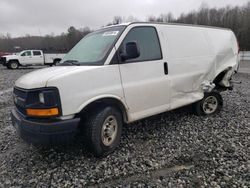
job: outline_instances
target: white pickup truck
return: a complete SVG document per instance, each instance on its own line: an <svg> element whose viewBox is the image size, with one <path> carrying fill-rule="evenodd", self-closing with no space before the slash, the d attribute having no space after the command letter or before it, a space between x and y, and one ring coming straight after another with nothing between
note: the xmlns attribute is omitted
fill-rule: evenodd
<svg viewBox="0 0 250 188"><path fill-rule="evenodd" d="M85 36L64 58L57 66L38 70L24 75L15 82L14 93L15 109L12 110L12 122L18 133L24 140L36 144L52 144L72 139L77 132L84 135L85 141L90 151L99 156L106 155L114 150L118 146L121 136L123 123L128 123L157 114L187 105L192 104L194 113L198 115L211 115L219 112L223 104L223 100L220 92L232 88L230 80L238 65L238 49L236 37L231 30L210 27L187 25L140 23L131 23L103 28Z"/></svg>
<svg viewBox="0 0 250 188"><path fill-rule="evenodd" d="M16 69L20 66L24 66L43 65L49 65L51 66L56 64L59 63L64 56L66 54L44 54L43 51L39 50L26 50L14 55L9 55L3 56L0 58L0 62L5 66L10 69Z"/></svg>

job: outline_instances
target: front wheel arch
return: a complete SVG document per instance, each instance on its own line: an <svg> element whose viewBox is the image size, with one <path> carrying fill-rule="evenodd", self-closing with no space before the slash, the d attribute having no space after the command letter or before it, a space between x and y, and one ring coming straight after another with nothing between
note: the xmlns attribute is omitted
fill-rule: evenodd
<svg viewBox="0 0 250 188"><path fill-rule="evenodd" d="M82 118L83 117L85 113L86 114L90 113L96 109L94 108L99 108L101 105L101 107L106 106L112 106L116 108L121 112L123 121L126 122L128 122L129 121L127 109L124 103L118 99L113 97L103 97L105 98L100 98L92 101L87 104L80 110L79 114Z"/></svg>

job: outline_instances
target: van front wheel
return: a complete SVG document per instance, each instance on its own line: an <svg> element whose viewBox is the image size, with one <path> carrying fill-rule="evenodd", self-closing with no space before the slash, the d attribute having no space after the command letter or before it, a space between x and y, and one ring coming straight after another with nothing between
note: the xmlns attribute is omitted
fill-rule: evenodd
<svg viewBox="0 0 250 188"><path fill-rule="evenodd" d="M223 105L223 101L222 97L219 92L214 91L210 93L205 93L203 99L193 104L193 110L196 115L200 116L207 115L211 115L219 112L221 109Z"/></svg>
<svg viewBox="0 0 250 188"><path fill-rule="evenodd" d="M122 117L120 112L116 108L109 106L105 107L99 109L101 110L95 110L95 112L88 119L85 124L85 137L87 142L87 146L90 151L96 156L98 157L107 155L113 151L119 144L121 136L122 128Z"/></svg>

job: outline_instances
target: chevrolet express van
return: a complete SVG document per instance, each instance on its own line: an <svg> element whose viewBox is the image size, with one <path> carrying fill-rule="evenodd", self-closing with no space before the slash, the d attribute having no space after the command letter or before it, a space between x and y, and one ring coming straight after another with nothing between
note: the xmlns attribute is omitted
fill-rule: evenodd
<svg viewBox="0 0 250 188"><path fill-rule="evenodd" d="M58 66L39 70L26 74L15 82L14 93L15 108L12 112L12 122L20 136L25 140L34 144L50 144L59 143L71 140L77 132L83 134L88 147L96 156L106 155L114 150L118 146L121 135L123 123L128 123L157 114L191 104L196 115L209 115L219 112L223 104L220 92L232 88L230 80L238 65L238 49L236 37L231 30L218 28L191 25L144 23L129 23L103 28L91 33L85 37L65 56Z"/></svg>

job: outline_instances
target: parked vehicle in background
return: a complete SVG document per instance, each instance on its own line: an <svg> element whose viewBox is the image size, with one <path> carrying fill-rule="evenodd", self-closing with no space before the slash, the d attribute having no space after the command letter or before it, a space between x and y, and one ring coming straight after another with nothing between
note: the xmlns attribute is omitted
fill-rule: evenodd
<svg viewBox="0 0 250 188"><path fill-rule="evenodd" d="M11 53L5 52L0 52L0 64L3 64L3 60L2 62L1 59L2 56L11 55Z"/></svg>
<svg viewBox="0 0 250 188"><path fill-rule="evenodd" d="M11 53L5 52L0 52L0 57L7 55L11 55Z"/></svg>
<svg viewBox="0 0 250 188"><path fill-rule="evenodd" d="M21 66L25 66L44 65L51 65L49 66L55 65L61 61L65 54L44 54L42 50L26 50L14 55L5 55L0 58L0 63L1 61L3 65L10 69L16 69Z"/></svg>
<svg viewBox="0 0 250 188"><path fill-rule="evenodd" d="M194 113L198 115L211 115L219 112L223 105L223 101L220 92L232 88L230 80L238 65L238 49L236 37L231 30L218 28L188 25L143 23L130 23L100 29L84 37L63 59L58 66L35 71L20 78L15 82L14 94L15 108L12 112L12 121L14 126L23 139L33 143L51 144L70 140L78 131L83 134L89 150L98 156L106 155L114 150L118 146L121 136L122 127L124 122L128 123L157 114L187 105L192 104Z"/></svg>

